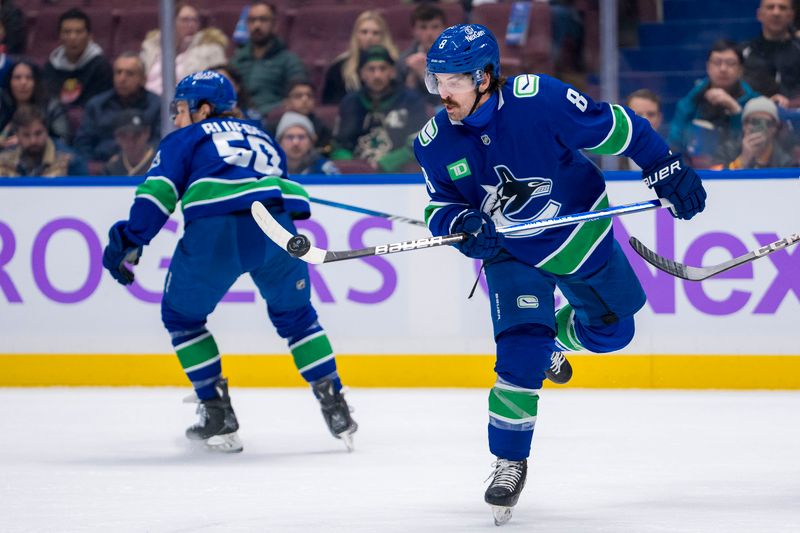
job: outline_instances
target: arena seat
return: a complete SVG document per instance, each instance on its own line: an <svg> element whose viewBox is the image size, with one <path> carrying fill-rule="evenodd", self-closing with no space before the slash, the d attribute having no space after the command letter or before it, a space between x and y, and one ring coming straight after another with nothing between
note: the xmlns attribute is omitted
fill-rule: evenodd
<svg viewBox="0 0 800 533"><path fill-rule="evenodd" d="M113 35L113 46L112 46L114 57L125 51L140 52L142 42L148 32L159 27L159 12L157 7L114 10L115 19L117 23Z"/></svg>

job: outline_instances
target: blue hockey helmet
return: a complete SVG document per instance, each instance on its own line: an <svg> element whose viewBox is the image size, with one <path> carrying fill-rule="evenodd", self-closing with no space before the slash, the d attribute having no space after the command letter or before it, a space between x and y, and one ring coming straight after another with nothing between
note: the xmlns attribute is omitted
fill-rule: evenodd
<svg viewBox="0 0 800 533"><path fill-rule="evenodd" d="M493 77L500 76L500 69L499 46L495 37L487 27L477 24L459 24L448 28L443 31L432 45L427 55L425 80L427 89L433 94L439 94L437 74L470 74L475 87L483 81L486 67L491 65Z"/></svg>
<svg viewBox="0 0 800 533"><path fill-rule="evenodd" d="M181 101L187 102L190 112L196 112L202 103L207 103L213 107L213 111L217 114L231 110L236 106L237 100L236 92L231 82L224 76L214 71L204 70L185 77L177 84L171 107L171 112L174 117L176 110L176 102Z"/></svg>

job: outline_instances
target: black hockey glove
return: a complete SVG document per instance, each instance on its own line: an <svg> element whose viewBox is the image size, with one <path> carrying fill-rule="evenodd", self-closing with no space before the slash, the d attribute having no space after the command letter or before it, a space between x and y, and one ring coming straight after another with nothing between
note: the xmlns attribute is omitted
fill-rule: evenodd
<svg viewBox="0 0 800 533"><path fill-rule="evenodd" d="M130 285L134 280L134 274L126 265L126 263L133 264L137 264L142 253L143 247L132 242L125 236L124 230L127 225L127 221L119 221L112 226L109 231L109 243L104 250L102 261L103 265L120 284L125 285Z"/></svg>
<svg viewBox="0 0 800 533"><path fill-rule="evenodd" d="M679 153L665 157L642 171L643 180L648 187L654 189L658 197L666 199L674 205L670 210L675 218L688 220L704 210L707 194L697 173L682 161Z"/></svg>
<svg viewBox="0 0 800 533"><path fill-rule="evenodd" d="M489 216L477 210L471 209L458 215L452 225L454 233L464 232L470 234L468 239L454 245L462 253L470 258L485 260L491 259L498 255L503 246L505 236L497 232L494 222Z"/></svg>

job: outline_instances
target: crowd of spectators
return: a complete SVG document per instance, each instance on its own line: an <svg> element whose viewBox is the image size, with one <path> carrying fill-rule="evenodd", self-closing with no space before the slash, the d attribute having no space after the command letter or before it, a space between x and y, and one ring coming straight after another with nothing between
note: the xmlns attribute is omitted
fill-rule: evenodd
<svg viewBox="0 0 800 533"><path fill-rule="evenodd" d="M366 8L355 17L348 39L319 77L279 35L280 8L266 0L250 0L242 9L240 22L230 35L206 23L198 8L190 3L178 3L175 14L175 79L203 69L214 69L229 78L237 89L239 107L246 118L258 121L276 138L286 152L291 173L417 172L411 149L414 135L442 104L424 85L425 57L434 40L445 27L464 20L449 20L445 2L417 2L408 19L407 47L401 51L381 10ZM25 57L25 16L12 0L1 0L0 11L0 168L3 176L78 174L141 175L147 171L161 135L162 58L160 28L150 30L136 49L122 51L110 58L93 38L92 18L79 8L64 9L58 20L58 44L41 65ZM761 168L771 166L800 166L800 152L792 124L800 109L800 36L793 27L796 15L792 0L761 0L755 15L763 31L748 42L716 41L708 52L706 75L678 104L673 118L666 124L658 94L646 88L629 95L624 103L664 135L673 150L683 152L697 168ZM573 1L548 1L553 21L552 61L568 72L582 68L583 26ZM633 161L625 161L623 168L635 168Z"/></svg>

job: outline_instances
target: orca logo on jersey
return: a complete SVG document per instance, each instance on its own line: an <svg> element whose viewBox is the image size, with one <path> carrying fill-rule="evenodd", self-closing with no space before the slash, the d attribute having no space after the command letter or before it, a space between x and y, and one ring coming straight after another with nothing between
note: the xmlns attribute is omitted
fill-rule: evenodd
<svg viewBox="0 0 800 533"><path fill-rule="evenodd" d="M541 177L519 178L515 177L512 171L505 165L496 165L494 169L498 177L498 182L497 186L481 185L487 192L481 206L482 211L489 214L497 226L502 226L557 216L561 207L560 203L548 198L552 191L553 183L552 179ZM506 234L506 238L516 238L532 236L542 232L542 228ZM546 201L534 201L538 198L547 198Z"/></svg>

